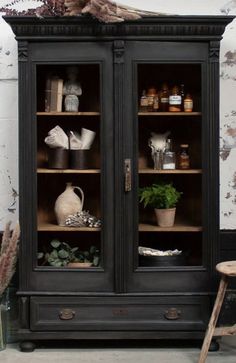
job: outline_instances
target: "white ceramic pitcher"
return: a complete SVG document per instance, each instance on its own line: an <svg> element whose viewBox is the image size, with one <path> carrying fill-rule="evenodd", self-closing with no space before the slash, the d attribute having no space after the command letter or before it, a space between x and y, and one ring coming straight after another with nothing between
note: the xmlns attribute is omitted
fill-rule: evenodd
<svg viewBox="0 0 236 363"><path fill-rule="evenodd" d="M72 183L66 183L66 188L64 192L58 196L57 200L56 200L54 209L57 220L58 225L61 226L66 226L66 220L69 215L74 214L83 210L84 198L84 194L83 190L79 187L77 186L73 186ZM74 191L74 189L78 189L80 191L81 195L81 200L80 198Z"/></svg>

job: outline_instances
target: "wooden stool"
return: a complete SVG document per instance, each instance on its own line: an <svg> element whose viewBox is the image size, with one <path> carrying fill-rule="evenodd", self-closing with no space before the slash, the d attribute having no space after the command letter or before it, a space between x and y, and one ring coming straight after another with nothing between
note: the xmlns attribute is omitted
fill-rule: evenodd
<svg viewBox="0 0 236 363"><path fill-rule="evenodd" d="M221 275L221 279L215 302L211 316L205 336L202 347L198 363L205 363L207 356L210 344L213 336L217 336L234 335L236 332L236 324L232 326L228 327L220 327L216 328L217 321L219 316L225 295L226 291L228 285L229 277L236 277L236 261L225 261L227 262L222 262L216 265L216 269Z"/></svg>

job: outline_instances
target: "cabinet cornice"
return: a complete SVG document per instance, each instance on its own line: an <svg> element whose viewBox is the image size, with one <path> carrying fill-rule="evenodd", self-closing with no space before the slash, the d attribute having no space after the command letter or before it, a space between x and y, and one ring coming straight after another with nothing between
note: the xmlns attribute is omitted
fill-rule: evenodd
<svg viewBox="0 0 236 363"><path fill-rule="evenodd" d="M52 40L56 38L62 41L67 40L73 40L77 37L83 38L89 38L98 40L108 38L137 38L144 39L147 37L154 40L172 38L184 40L199 39L221 39L225 26L233 20L234 16L167 16L147 17L134 21L128 21L116 24L108 24L100 23L88 16L80 17L52 17L40 18L25 16L19 17L11 17L7 16L3 18L10 24L17 39L23 39Z"/></svg>

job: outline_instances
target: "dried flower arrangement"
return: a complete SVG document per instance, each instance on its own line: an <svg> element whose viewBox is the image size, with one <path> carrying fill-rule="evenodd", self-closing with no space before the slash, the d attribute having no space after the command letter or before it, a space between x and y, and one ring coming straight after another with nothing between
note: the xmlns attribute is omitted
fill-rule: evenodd
<svg viewBox="0 0 236 363"><path fill-rule="evenodd" d="M2 238L0 253L0 296L2 295L9 284L14 273L17 259L19 242L20 232L20 228L18 223L12 232L11 232L10 228L11 222L7 222Z"/></svg>
<svg viewBox="0 0 236 363"><path fill-rule="evenodd" d="M40 17L47 16L79 16L85 14L89 14L98 19L99 21L107 23L117 22L121 22L125 20L134 20L146 15L151 15L156 16L162 14L137 9L130 7L121 5L109 0L33 0L40 5L34 9L29 9L25 11L19 11L13 8L14 6L25 2L25 0L13 0L0 9L0 12L2 12L9 16L13 16L20 15L24 16L35 15Z"/></svg>

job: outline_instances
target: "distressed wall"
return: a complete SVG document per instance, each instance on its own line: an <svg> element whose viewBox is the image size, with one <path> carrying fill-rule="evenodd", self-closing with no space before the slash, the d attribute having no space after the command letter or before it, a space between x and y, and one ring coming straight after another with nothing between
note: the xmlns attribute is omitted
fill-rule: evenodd
<svg viewBox="0 0 236 363"><path fill-rule="evenodd" d="M17 128L18 124L17 113L17 49L16 42L10 28L0 16L0 230L3 229L6 221L11 220L15 221L18 217L18 170L21 166L18 163ZM236 229L236 40L236 19L226 29L221 45L220 61L221 65L220 70L220 120L221 124L220 141L220 153L219 157L220 167L220 213L221 219L220 223L221 229ZM121 0L123 4L147 10L162 12L167 14L190 15L220 15L225 14L236 15L236 0L189 0L187 3L186 0L151 0L144 2L141 0ZM21 8L32 7L33 1L23 1ZM4 6L8 1L0 0L0 6Z"/></svg>

